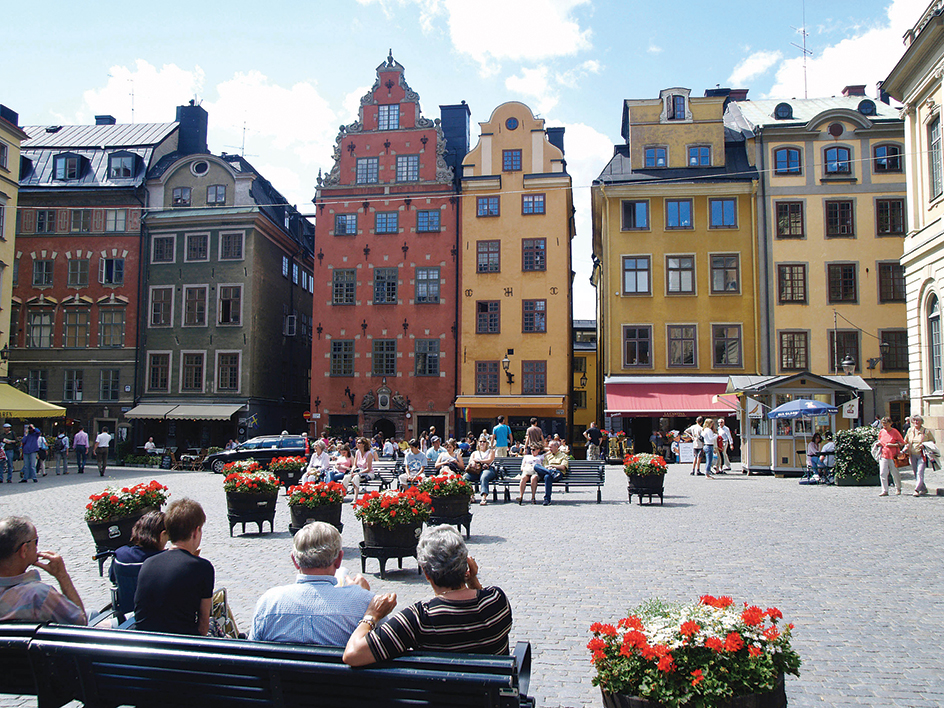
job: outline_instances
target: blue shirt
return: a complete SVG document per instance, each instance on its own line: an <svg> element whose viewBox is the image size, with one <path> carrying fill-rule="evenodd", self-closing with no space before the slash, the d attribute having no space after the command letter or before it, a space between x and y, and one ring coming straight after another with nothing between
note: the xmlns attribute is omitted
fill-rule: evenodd
<svg viewBox="0 0 944 708"><path fill-rule="evenodd" d="M272 641L334 646L345 646L358 622L365 614L374 593L356 585L338 586L334 576L324 575L307 575L299 573L294 584L270 589L259 600L256 606L250 638L259 641Z"/></svg>
<svg viewBox="0 0 944 708"><path fill-rule="evenodd" d="M438 460L440 453L446 449L441 445L437 448L430 446L426 452L426 456L428 460L435 462Z"/></svg>
<svg viewBox="0 0 944 708"><path fill-rule="evenodd" d="M496 441L495 443L496 447L508 447L511 433L511 430L509 426L505 424L501 424L494 427L492 433L495 437Z"/></svg>

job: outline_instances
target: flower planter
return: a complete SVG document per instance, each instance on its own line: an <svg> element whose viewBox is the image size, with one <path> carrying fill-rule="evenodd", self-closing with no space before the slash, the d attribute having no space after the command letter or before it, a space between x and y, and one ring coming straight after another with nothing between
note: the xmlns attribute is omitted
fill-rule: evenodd
<svg viewBox="0 0 944 708"><path fill-rule="evenodd" d="M834 481L837 486L880 486L880 480L879 475L870 475L862 478L844 477L835 476Z"/></svg>
<svg viewBox="0 0 944 708"><path fill-rule="evenodd" d="M628 496L630 503L634 495L638 495L640 506L642 503L643 496L647 496L651 505L654 494L660 498L660 505L664 503L663 498L665 475L629 475L628 480Z"/></svg>
<svg viewBox="0 0 944 708"><path fill-rule="evenodd" d="M432 516L451 518L463 517L468 514L471 501L471 497L467 495L450 495L448 496L432 496Z"/></svg>
<svg viewBox="0 0 944 708"><path fill-rule="evenodd" d="M243 532L245 532L246 523L254 523L258 525L259 533L263 533L263 525L266 520L270 524L270 533L273 529L273 525L278 492L272 492L257 494L238 492L226 492L227 504L227 514L230 527L230 533L232 537L233 529L237 524L242 524Z"/></svg>
<svg viewBox="0 0 944 708"><path fill-rule="evenodd" d="M331 524L340 532L344 528L341 519L342 503L311 507L305 506L300 504L289 507L291 518L289 530L293 535L304 526L314 521L321 521Z"/></svg>
<svg viewBox="0 0 944 708"><path fill-rule="evenodd" d="M364 540L360 545L362 568L362 573L366 573L366 558L377 558L380 564L380 578L385 579L385 567L387 560L395 557L398 561L398 567L402 569L403 557L416 557L418 539L422 530L422 522L415 522L399 525L389 529L379 524L370 524L362 521Z"/></svg>
<svg viewBox="0 0 944 708"><path fill-rule="evenodd" d="M143 508L130 515L105 521L86 521L98 551L109 550L115 550L129 543L132 530L136 522L148 512L158 510L153 508Z"/></svg>
<svg viewBox="0 0 944 708"><path fill-rule="evenodd" d="M286 490L290 487L299 484L299 482L304 473L304 469L300 469L296 470L277 470L270 472L277 477L281 486Z"/></svg>
<svg viewBox="0 0 944 708"><path fill-rule="evenodd" d="M781 674L774 690L770 692L737 696L727 701L716 704L716 708L786 708L787 704L784 681L784 676ZM663 708L663 704L636 697L602 691L604 708Z"/></svg>

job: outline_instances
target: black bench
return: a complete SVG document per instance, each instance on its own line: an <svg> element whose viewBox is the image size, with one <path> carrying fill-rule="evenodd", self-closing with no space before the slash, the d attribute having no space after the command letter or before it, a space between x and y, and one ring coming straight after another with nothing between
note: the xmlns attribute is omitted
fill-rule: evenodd
<svg viewBox="0 0 944 708"><path fill-rule="evenodd" d="M50 625L37 630L29 645L29 655L37 678L39 706L58 708L66 695L90 708L119 706L229 708L233 706L264 706L291 708L295 706L464 706L514 708L535 705L527 695L530 678L530 643L520 641L513 656L474 655L419 652L370 667L354 669L342 663L343 648L258 642Z"/></svg>
<svg viewBox="0 0 944 708"><path fill-rule="evenodd" d="M35 622L9 622L0 624L0 692L4 694L23 695L37 695L37 687L29 660L28 651L29 642L41 625Z"/></svg>
<svg viewBox="0 0 944 708"><path fill-rule="evenodd" d="M403 458L397 458L396 460L384 459L379 461L375 459L372 464L372 474L373 476L371 480L362 481L360 486L362 491L368 489L372 486L376 486L380 491L396 487L396 481L403 470Z"/></svg>
<svg viewBox="0 0 944 708"><path fill-rule="evenodd" d="M605 482L605 463L601 460L578 460L570 459L568 465L568 474L561 479L554 482L554 486L562 486L565 492L569 493L571 487L596 487L597 493L597 504L602 502L602 487ZM519 484L519 480L522 457L508 457L506 458L496 458L496 462L501 468L500 477L504 487L504 500L507 502L511 501L510 487Z"/></svg>

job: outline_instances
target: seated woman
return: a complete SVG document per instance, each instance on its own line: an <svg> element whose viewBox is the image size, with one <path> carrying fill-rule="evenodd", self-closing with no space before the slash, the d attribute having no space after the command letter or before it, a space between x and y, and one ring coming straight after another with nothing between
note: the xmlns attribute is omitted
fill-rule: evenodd
<svg viewBox="0 0 944 708"><path fill-rule="evenodd" d="M821 435L817 431L813 436L807 448L807 459L810 466L814 472L818 474L821 470L825 469L825 465L821 459L821 447L822 439Z"/></svg>
<svg viewBox="0 0 944 708"><path fill-rule="evenodd" d="M121 614L130 614L134 608L134 597L137 585L138 574L145 560L163 551L168 541L168 536L164 526L164 513L159 511L152 511L140 518L133 527L129 545L119 547L116 551L109 572L109 578L118 589L118 607L113 608Z"/></svg>
<svg viewBox="0 0 944 708"><path fill-rule="evenodd" d="M314 450L305 472L300 479L301 484L311 481L316 482L320 481L330 471L330 457L326 450L324 443L319 439L313 444Z"/></svg>
<svg viewBox="0 0 944 708"><path fill-rule="evenodd" d="M536 505L536 497L535 499L537 485L540 480L540 476L535 470L535 465L543 463L543 452L535 451L539 454L532 454L532 450L529 446L524 446L521 467L521 471L519 495L516 502L521 505L526 488L529 481L531 482L531 503Z"/></svg>
<svg viewBox="0 0 944 708"><path fill-rule="evenodd" d="M371 601L364 617L353 631L343 654L343 661L350 666L362 666L396 657L411 649L465 653L492 654L507 654L509 650L508 636L512 625L511 607L504 592L498 587L483 588L477 577L478 567L468 550L460 533L453 526L441 525L425 530L417 545L417 560L434 593L433 599L415 603L389 618L383 625L376 625L396 607L396 593L378 594Z"/></svg>
<svg viewBox="0 0 944 708"><path fill-rule="evenodd" d="M347 483L344 479L348 476L353 464L350 446L346 443L339 445L337 457L334 462L336 470L329 470L326 476L326 481Z"/></svg>
<svg viewBox="0 0 944 708"><path fill-rule="evenodd" d="M441 474L461 474L465 468L465 464L462 458L462 454L455 439L450 438L445 445L445 449L440 453L438 458L435 463L436 470Z"/></svg>
<svg viewBox="0 0 944 708"><path fill-rule="evenodd" d="M372 469L374 456L372 451L370 441L366 438L362 437L357 439L353 465L349 474L345 477L344 481L345 485L351 484L354 489L354 501L358 501L360 490L360 486L362 482L371 480L373 477Z"/></svg>
<svg viewBox="0 0 944 708"><path fill-rule="evenodd" d="M487 505L489 483L497 477L498 471L492 467L495 459L495 449L489 447L489 442L487 438L480 438L476 450L471 453L464 477L469 481L480 481L481 497L480 505Z"/></svg>

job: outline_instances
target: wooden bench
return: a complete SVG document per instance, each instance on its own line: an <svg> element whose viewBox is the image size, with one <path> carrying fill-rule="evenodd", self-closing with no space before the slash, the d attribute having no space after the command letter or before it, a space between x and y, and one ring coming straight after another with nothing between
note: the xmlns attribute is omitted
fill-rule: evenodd
<svg viewBox="0 0 944 708"><path fill-rule="evenodd" d="M379 491L395 488L397 479L404 469L402 457L395 460L387 459L377 460L375 459L372 464L373 479L366 481L362 481L361 486L362 491L368 489L372 486L376 486Z"/></svg>
<svg viewBox="0 0 944 708"><path fill-rule="evenodd" d="M568 474L561 479L554 482L554 486L563 486L565 493L569 493L571 487L597 487L597 504L602 502L602 487L605 482L605 463L601 460L576 460L570 459ZM500 478L504 486L504 500L509 503L511 499L510 487L518 485L521 471L521 457L508 457L506 458L496 458L496 462L500 467Z"/></svg>
<svg viewBox="0 0 944 708"><path fill-rule="evenodd" d="M27 648L37 682L39 706L57 708L72 698L91 708L119 706L227 708L241 706L299 707L304 706L425 706L518 708L535 704L527 695L530 679L530 643L520 641L512 656L500 656L417 652L370 667L354 669L342 663L342 648L195 637L151 633L50 625L37 629Z"/></svg>
<svg viewBox="0 0 944 708"><path fill-rule="evenodd" d="M0 624L0 665L2 669L0 673L0 693L18 695L37 695L37 688L28 654L29 643L41 625L35 622L10 622Z"/></svg>

